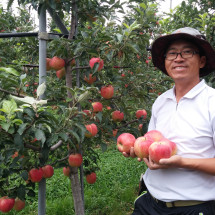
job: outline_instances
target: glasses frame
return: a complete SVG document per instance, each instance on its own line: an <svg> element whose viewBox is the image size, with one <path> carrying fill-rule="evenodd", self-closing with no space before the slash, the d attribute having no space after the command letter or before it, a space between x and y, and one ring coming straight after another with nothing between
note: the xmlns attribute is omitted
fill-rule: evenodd
<svg viewBox="0 0 215 215"><path fill-rule="evenodd" d="M172 59L167 59L167 54L164 55L165 59L169 61L173 61L173 60L177 59L177 58L180 53L181 58L185 59L192 58L193 56L193 55L198 54L199 54L199 51L196 51L195 50L191 51L192 53L192 56L183 58L185 57L182 56L182 54L183 52L187 52L186 51L176 52L176 57Z"/></svg>

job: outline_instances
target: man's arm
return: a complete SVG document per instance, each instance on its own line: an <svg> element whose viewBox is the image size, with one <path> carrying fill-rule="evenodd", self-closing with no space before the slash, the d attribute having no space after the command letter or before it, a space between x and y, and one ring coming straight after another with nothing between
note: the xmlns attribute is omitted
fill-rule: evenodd
<svg viewBox="0 0 215 215"><path fill-rule="evenodd" d="M159 164L154 163L150 158L148 159L144 158L144 161L150 169L154 170L157 169L176 168L183 168L197 170L215 176L215 158L204 158L200 159L192 158L187 158L181 157L177 155L175 155L167 159L161 159L159 163Z"/></svg>

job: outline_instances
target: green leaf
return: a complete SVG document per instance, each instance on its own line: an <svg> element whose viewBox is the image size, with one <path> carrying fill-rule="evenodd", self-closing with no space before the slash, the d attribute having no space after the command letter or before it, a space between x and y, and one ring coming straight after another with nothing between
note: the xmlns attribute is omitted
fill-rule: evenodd
<svg viewBox="0 0 215 215"><path fill-rule="evenodd" d="M147 7L144 3L141 3L138 5L144 9L148 8Z"/></svg>
<svg viewBox="0 0 215 215"><path fill-rule="evenodd" d="M131 28L125 23L122 24L128 29Z"/></svg>
<svg viewBox="0 0 215 215"><path fill-rule="evenodd" d="M7 133L10 127L11 123L3 122L1 124L2 129L4 129Z"/></svg>
<svg viewBox="0 0 215 215"><path fill-rule="evenodd" d="M123 39L123 35L118 33L116 35L118 41L121 43Z"/></svg>
<svg viewBox="0 0 215 215"><path fill-rule="evenodd" d="M17 109L17 105L15 101L13 99L10 101L6 100L3 102L3 106L2 106L5 113L10 114L12 115L16 110Z"/></svg>
<svg viewBox="0 0 215 215"><path fill-rule="evenodd" d="M23 123L23 124L19 126L19 128L17 132L21 135L22 135L25 129L28 124L27 123Z"/></svg>
<svg viewBox="0 0 215 215"><path fill-rule="evenodd" d="M15 119L11 122L17 125L20 125L24 122L20 119Z"/></svg>
<svg viewBox="0 0 215 215"><path fill-rule="evenodd" d="M74 131L70 129L69 131L72 136L75 137L75 138L79 144L80 142L80 138L78 134Z"/></svg>
<svg viewBox="0 0 215 215"><path fill-rule="evenodd" d="M35 133L35 139L36 137L38 141L39 140L44 144L46 140L46 138L45 134L42 130L38 129L37 129Z"/></svg>
<svg viewBox="0 0 215 215"><path fill-rule="evenodd" d="M5 116L0 115L0 121L6 121L6 120Z"/></svg>
<svg viewBox="0 0 215 215"><path fill-rule="evenodd" d="M15 76L20 76L19 72L13 68L0 67L0 71L3 71L7 73L11 74Z"/></svg>
<svg viewBox="0 0 215 215"><path fill-rule="evenodd" d="M60 133L59 136L66 142L68 139L69 138L67 134L65 133Z"/></svg>
<svg viewBox="0 0 215 215"><path fill-rule="evenodd" d="M15 133L14 139L14 143L17 148L22 149L24 148L23 140L21 135L17 133L16 135Z"/></svg>
<svg viewBox="0 0 215 215"><path fill-rule="evenodd" d="M28 180L28 172L26 171L23 171L23 173L22 171L20 175L25 181Z"/></svg>

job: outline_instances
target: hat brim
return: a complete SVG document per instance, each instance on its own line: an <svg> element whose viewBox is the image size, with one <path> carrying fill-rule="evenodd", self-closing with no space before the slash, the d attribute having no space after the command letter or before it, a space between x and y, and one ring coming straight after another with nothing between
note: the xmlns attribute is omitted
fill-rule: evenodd
<svg viewBox="0 0 215 215"><path fill-rule="evenodd" d="M165 59L164 55L165 55L167 49L172 42L176 40L187 40L195 44L198 48L204 52L203 55L206 56L206 64L203 69L202 67L200 70L200 77L205 76L214 71L215 69L215 52L210 43L205 40L199 38L186 33L174 33L176 34L172 34L160 37L161 38L156 39L152 45L151 54L152 52L152 61L155 67L159 68L159 69L167 75L169 75L168 74L165 68Z"/></svg>

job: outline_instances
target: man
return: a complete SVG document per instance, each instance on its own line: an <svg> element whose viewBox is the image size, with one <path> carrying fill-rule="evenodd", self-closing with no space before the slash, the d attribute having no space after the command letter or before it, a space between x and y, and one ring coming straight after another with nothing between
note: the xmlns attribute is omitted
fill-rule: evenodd
<svg viewBox="0 0 215 215"><path fill-rule="evenodd" d="M169 35L163 36L154 41L152 45L152 56L153 64L163 72L174 80L175 84L173 88L167 91L157 98L152 108L152 114L149 125L149 130L158 130L167 138L177 144L177 154L168 159L161 159L158 165L149 158L144 160L148 168L143 177L147 191L137 198L135 202L135 208L132 215L211 215L215 214L215 112L215 90L207 85L204 80L199 79L215 70L215 52L211 46L199 32L195 29L186 27L177 30ZM134 156L133 148L131 150L130 156ZM129 155L124 153L124 157Z"/></svg>

